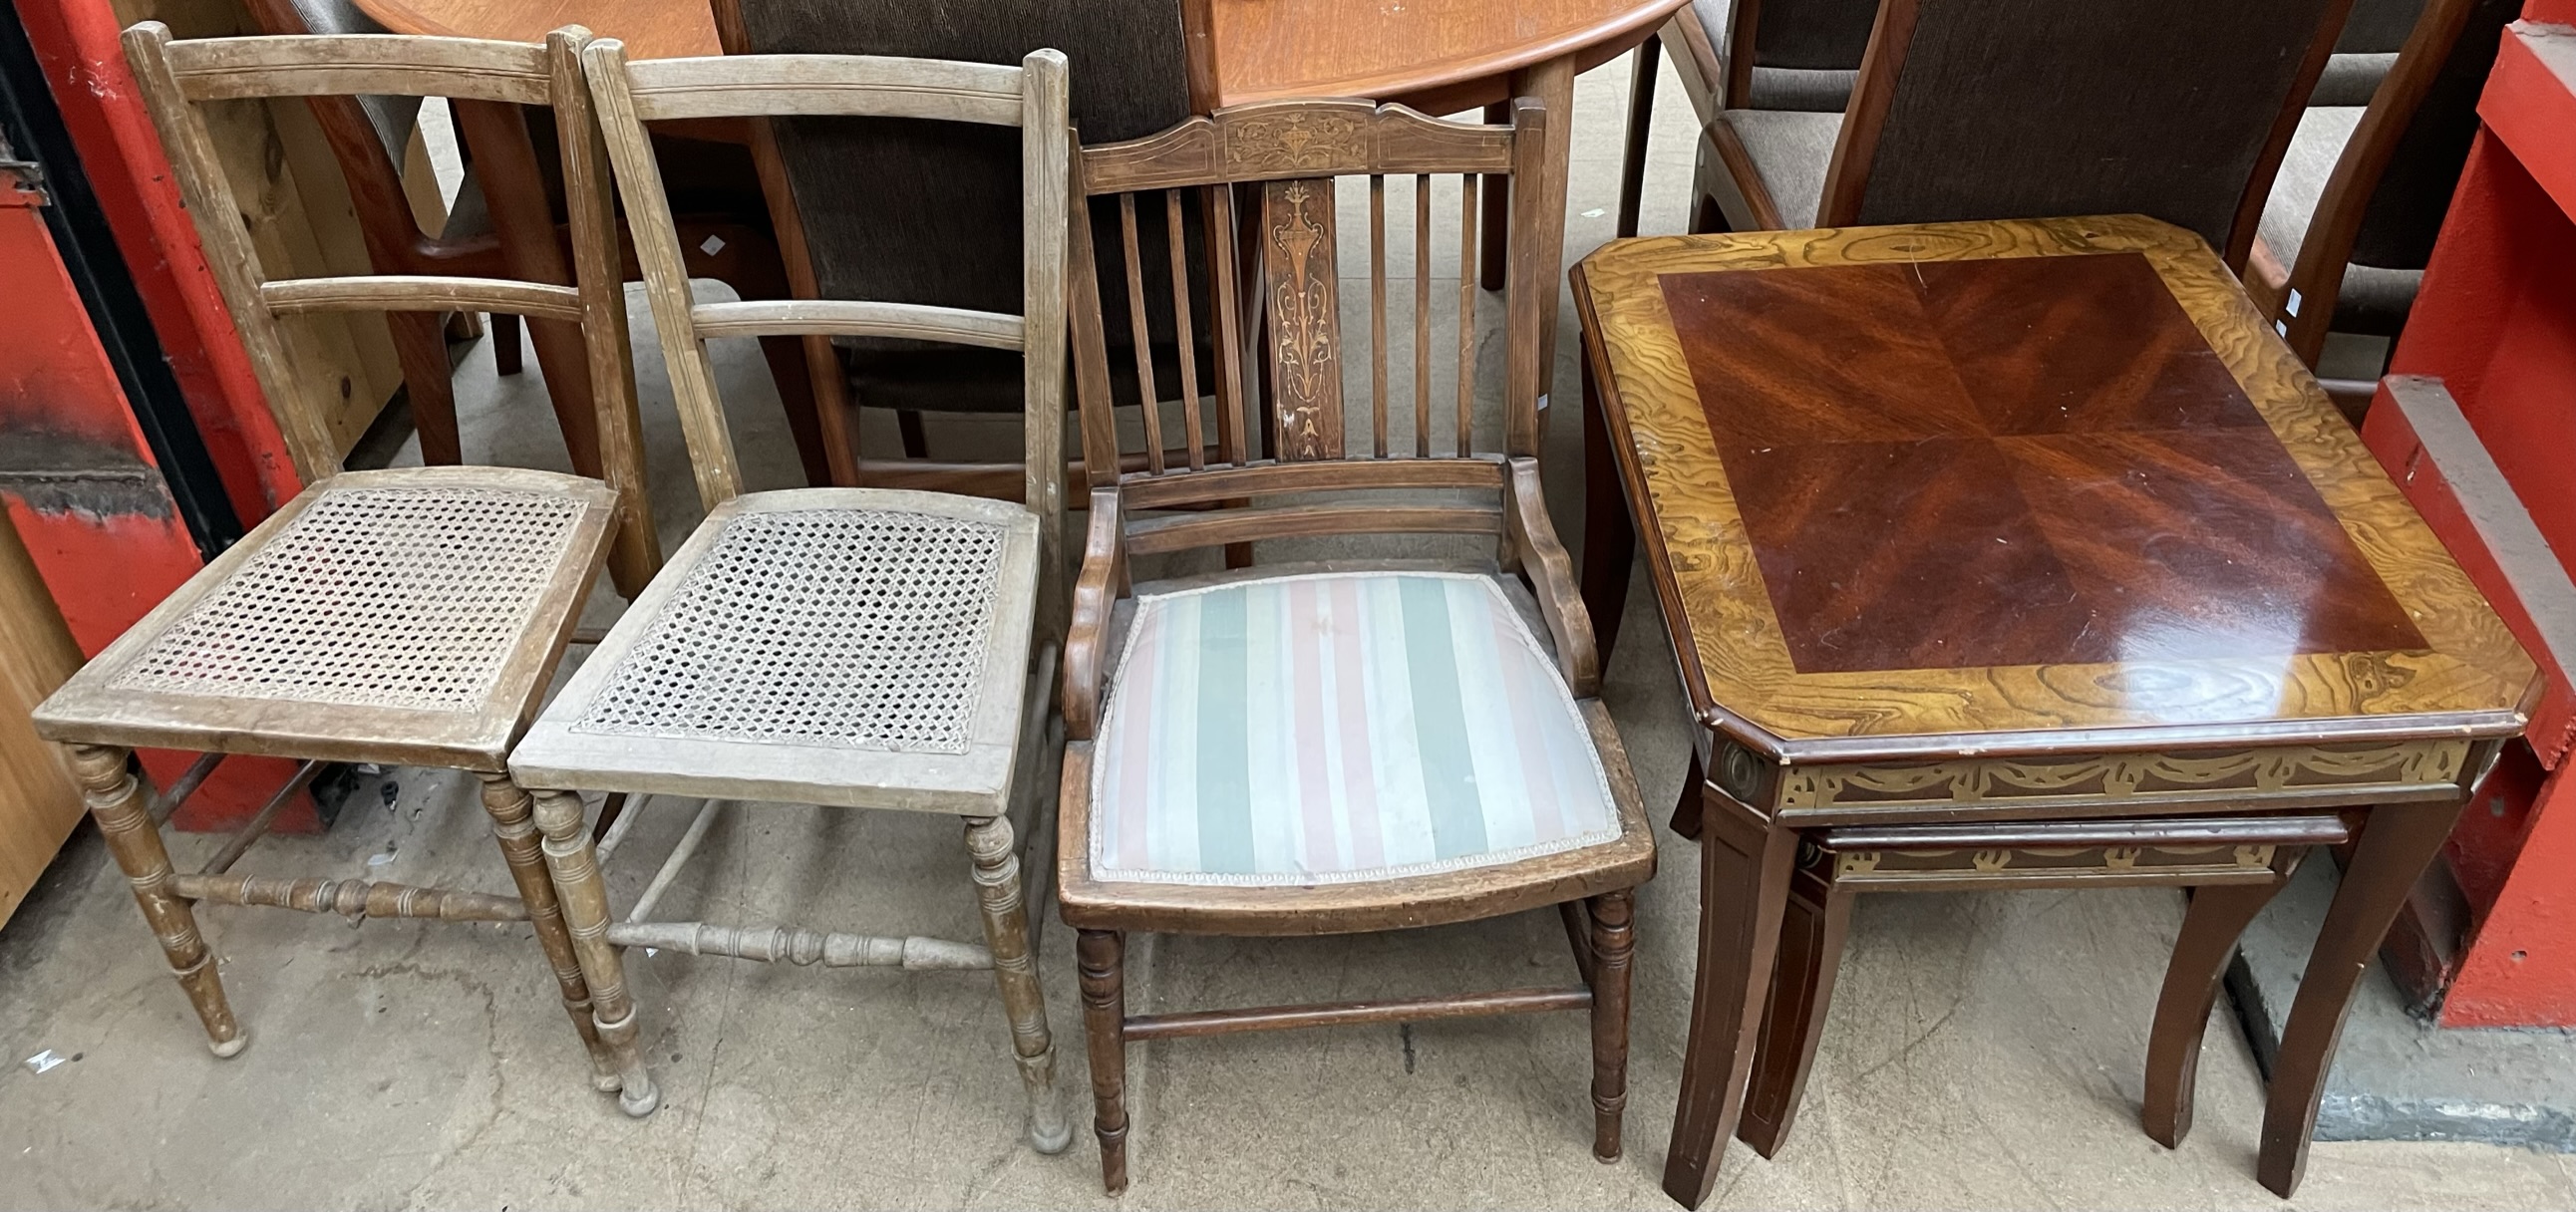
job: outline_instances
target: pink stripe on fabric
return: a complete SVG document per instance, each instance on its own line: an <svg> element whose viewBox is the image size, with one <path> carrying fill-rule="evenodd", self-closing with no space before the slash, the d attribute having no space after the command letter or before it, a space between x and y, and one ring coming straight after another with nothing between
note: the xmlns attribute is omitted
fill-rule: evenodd
<svg viewBox="0 0 2576 1212"><path fill-rule="evenodd" d="M1150 869L1149 840L1151 769L1149 758L1154 732L1153 714L1166 699L1157 686L1157 658L1162 644L1162 609L1140 617L1137 626L1154 630L1139 636L1117 691L1131 717L1122 721L1120 749L1116 752L1118 799L1107 814L1114 823L1114 867L1125 870Z"/></svg>
<svg viewBox="0 0 2576 1212"><path fill-rule="evenodd" d="M1560 840L1567 835L1548 752L1547 737L1535 713L1544 693L1529 662L1534 658L1510 615L1510 606L1497 603L1489 612L1500 661L1517 753L1520 761L1536 843ZM1552 701L1558 696L1545 692L1545 700Z"/></svg>
<svg viewBox="0 0 2576 1212"><path fill-rule="evenodd" d="M1359 622L1363 617L1358 579L1347 578L1332 581L1329 602L1332 615L1331 635L1336 675L1336 692L1333 713L1342 737L1345 801L1352 842L1352 868L1365 869L1383 866L1386 861L1379 817L1373 753L1370 742L1370 718Z"/></svg>
<svg viewBox="0 0 2576 1212"><path fill-rule="evenodd" d="M1301 580L1287 586L1288 652L1293 682L1293 717L1285 734L1294 738L1320 738L1327 723L1322 696L1323 622L1315 583ZM1300 852L1301 870L1322 871L1339 869L1328 763L1321 743L1302 743L1295 745L1304 840Z"/></svg>

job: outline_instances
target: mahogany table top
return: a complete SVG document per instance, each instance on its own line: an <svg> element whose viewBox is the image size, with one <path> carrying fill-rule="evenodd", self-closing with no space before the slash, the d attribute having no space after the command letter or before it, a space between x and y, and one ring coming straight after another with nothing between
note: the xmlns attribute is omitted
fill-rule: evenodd
<svg viewBox="0 0 2576 1212"><path fill-rule="evenodd" d="M1688 0L1416 0L1402 5L1373 0L1207 0L1218 104L1229 105L1280 97L1352 96L1383 100L1416 99L1566 54L1631 45ZM582 24L599 36L622 38L634 59L713 55L722 53L708 0L356 0L362 10L395 32L536 41L565 24Z"/></svg>
<svg viewBox="0 0 2576 1212"><path fill-rule="evenodd" d="M2161 745L2511 733L2536 672L2494 613L2204 243L2181 230L2133 216L1634 240L1605 246L1575 271L1588 349L1631 499L1646 501L1645 545L1695 706L1710 722L1771 753L1903 752L1895 738L1936 738L1918 751L2097 749L2127 739Z"/></svg>

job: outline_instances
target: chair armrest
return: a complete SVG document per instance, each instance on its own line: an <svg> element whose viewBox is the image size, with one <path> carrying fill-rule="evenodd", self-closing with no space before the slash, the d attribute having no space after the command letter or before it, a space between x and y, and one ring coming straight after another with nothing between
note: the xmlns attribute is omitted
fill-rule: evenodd
<svg viewBox="0 0 2576 1212"><path fill-rule="evenodd" d="M1107 633L1116 601L1127 591L1121 503L1117 488L1094 488L1090 498L1086 544L1082 566L1073 590L1070 626L1065 645L1062 703L1069 739L1088 740L1096 735L1105 672Z"/></svg>
<svg viewBox="0 0 2576 1212"><path fill-rule="evenodd" d="M1546 509L1536 459L1524 456L1509 459L1506 489L1505 526L1554 640L1558 665L1576 699L1594 698L1599 694L1599 666L1594 631L1576 584L1569 555L1555 535Z"/></svg>

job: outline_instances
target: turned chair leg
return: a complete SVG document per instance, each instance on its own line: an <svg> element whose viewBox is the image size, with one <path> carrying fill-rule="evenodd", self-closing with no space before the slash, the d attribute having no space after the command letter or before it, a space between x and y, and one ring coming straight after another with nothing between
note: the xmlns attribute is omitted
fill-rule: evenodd
<svg viewBox="0 0 2576 1212"><path fill-rule="evenodd" d="M2164 980L2150 1034L2141 1122L2146 1134L2168 1148L2176 1148L2191 1128L2198 1062L2209 1016L2240 936L2253 917L2287 884L2286 875L2258 885L2204 885L2191 890L2190 901Z"/></svg>
<svg viewBox="0 0 2576 1212"><path fill-rule="evenodd" d="M1763 1016L1751 1077L1736 1134L1766 1159L1775 1157L1791 1129L1818 1047L1848 932L1854 893L1846 889L1820 888L1806 876L1792 876L1791 893L1784 910L1771 990Z"/></svg>
<svg viewBox="0 0 2576 1212"><path fill-rule="evenodd" d="M1099 1143L1104 1190L1112 1195L1123 1193L1128 1185L1126 1142L1130 1123L1124 1104L1125 1055L1123 969L1124 938L1119 932L1079 930L1077 952L1095 1113L1094 1130Z"/></svg>
<svg viewBox="0 0 2576 1212"><path fill-rule="evenodd" d="M1051 1036L1031 948L1022 881L1012 828L1006 817L967 818L965 840L972 859L984 929L1029 1105L1027 1134L1032 1147L1042 1154L1056 1154L1069 1146L1072 1130L1056 1094Z"/></svg>
<svg viewBox="0 0 2576 1212"><path fill-rule="evenodd" d="M1633 929L1633 895L1628 889L1590 897L1588 917L1591 926L1589 980L1593 994L1591 1022L1594 1051L1592 1097L1596 1120L1595 1157L1603 1163L1617 1162L1622 1152L1622 1122L1625 1103Z"/></svg>
<svg viewBox="0 0 2576 1212"><path fill-rule="evenodd" d="M590 990L596 1033L613 1060L619 1079L620 1105L628 1115L639 1118L653 1113L660 1097L638 1047L637 1010L624 983L620 951L605 937L610 919L606 890L578 796L567 791L538 792L533 817L543 837L541 846L578 964Z"/></svg>
<svg viewBox="0 0 2576 1212"><path fill-rule="evenodd" d="M530 796L502 774L482 773L482 796L501 850L544 955L557 980L562 1002L592 1062L594 1088L606 1093L620 1090L621 1080L616 1060L604 1045L596 1029L591 996L547 871L532 816Z"/></svg>
<svg viewBox="0 0 2576 1212"><path fill-rule="evenodd" d="M228 1004L213 955L198 931L190 903L170 892L174 872L157 825L150 819L145 793L126 765L129 751L120 747L75 745L69 750L85 803L119 866L127 876L135 898L160 943L174 975L198 1014L213 1054L222 1059L237 1055L249 1042Z"/></svg>

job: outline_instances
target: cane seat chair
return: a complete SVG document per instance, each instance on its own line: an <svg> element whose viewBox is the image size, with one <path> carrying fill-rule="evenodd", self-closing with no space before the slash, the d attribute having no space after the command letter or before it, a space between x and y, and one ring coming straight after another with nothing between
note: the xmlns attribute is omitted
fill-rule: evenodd
<svg viewBox="0 0 2576 1212"><path fill-rule="evenodd" d="M175 41L158 21L126 30L125 47L232 316L307 488L129 629L33 713L41 734L70 748L89 808L220 1058L247 1045L193 908L205 902L364 916L530 922L604 1089L617 1084L531 823L529 797L507 779L505 755L534 712L605 561L640 588L654 570L653 528L644 500L604 172L578 70L579 29L558 30L545 45L385 36L292 36ZM555 108L564 129L580 287L459 277L266 278L215 153L204 104L252 98L343 95L360 88L376 94L458 95ZM507 468L439 467L343 473L321 408L334 387L298 373L290 317L326 311L444 312L507 311L574 324L585 334L612 485L559 473ZM230 874L230 870L325 761L443 766L475 773L517 896L379 882ZM226 753L303 758L299 773L197 873L176 872L157 826ZM152 805L129 767L129 747L167 747L207 755Z"/></svg>
<svg viewBox="0 0 2576 1212"><path fill-rule="evenodd" d="M1244 1030L1547 1010L1590 1010L1596 1155L1620 1155L1633 888L1652 874L1654 846L1616 730L1600 702L1590 629L1542 503L1536 459L1539 313L1554 297L1556 269L1527 254L1545 243L1517 238L1498 350L1480 350L1474 277L1479 179L1535 170L1549 114L1525 98L1507 127L1457 124L1359 101L1273 102L1226 109L1139 141L1088 148L1079 156L1079 193L1116 202L1121 240L1096 255L1086 230L1075 230L1072 319L1090 501L1088 538L1067 641L1059 894L1078 952L1104 1186L1126 1187L1125 1045L1130 1041ZM1564 913L1583 983L1569 987L1334 1005L1129 1015L1123 954L1129 931L1266 937L1374 932L1475 920L1553 905ZM1212 411L1184 363L1177 410L1124 407L1157 399L1152 366L1136 366L1137 400L1117 396L1101 295L1123 291L1138 327L1150 295L1140 270L1165 262L1175 289L1152 302L1186 321L1200 277L1219 331ZM1174 232L1188 209L1224 248L1250 229L1268 321L1247 345L1230 257L1194 276L1182 241L1140 242L1136 216L1160 210ZM1337 276L1336 179L1365 177L1370 218L1367 320L1345 319ZM1276 539L1429 536L1475 554L1464 560L1284 562ZM1258 348L1276 393L1270 460L1209 461L1197 436L1215 430L1220 449L1247 453L1247 348ZM1432 332L1434 210L1460 221L1457 335ZM1131 561L1213 556L1219 545L1251 545L1249 568L1131 584ZM1388 178L1411 178L1411 291L1388 281ZM1477 439L1474 387L1480 362L1503 368L1500 438ZM1411 295L1411 375L1391 355L1390 301L1401 318ZM1343 407L1344 369L1358 382L1359 349L1368 349L1368 407ZM1530 222L1532 191L1514 190L1513 223Z"/></svg>
<svg viewBox="0 0 2576 1212"><path fill-rule="evenodd" d="M604 1017L619 1014L604 991L624 989L621 943L806 965L992 969L998 983L1029 1105L1026 1133L1042 1153L1063 1149L1071 1134L1053 1090L1053 1055L1024 902L1017 839L1035 834L1039 786L1034 776L1049 715L1061 575L1066 187L1071 141L1063 56L1038 50L1016 66L832 55L746 55L627 63L621 42L601 40L585 56L592 88L637 247L707 518L543 714L511 758L514 775L538 791L536 815L574 933L602 941L581 955ZM693 304L646 121L787 116L903 118L1018 129L1024 178L1022 314L848 299ZM646 903L614 925L576 790L940 813L961 817L986 939L984 946L813 931L644 921ZM709 338L751 335L895 336L1015 351L1024 359L1026 465L1020 502L900 489L824 488L746 494L707 353ZM630 1115L652 1111L649 1082L631 1038L618 1040Z"/></svg>

